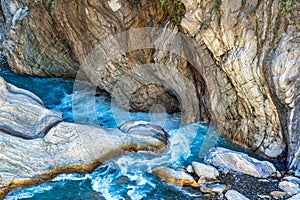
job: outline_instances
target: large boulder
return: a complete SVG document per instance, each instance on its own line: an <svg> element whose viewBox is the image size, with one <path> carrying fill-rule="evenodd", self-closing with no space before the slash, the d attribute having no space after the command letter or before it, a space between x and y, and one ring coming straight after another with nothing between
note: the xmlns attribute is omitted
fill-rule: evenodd
<svg viewBox="0 0 300 200"><path fill-rule="evenodd" d="M1 161L0 166L0 197L2 197L10 190L14 188L29 184L37 183L52 178L60 173L75 172L83 172L91 170L108 159L123 154L128 150L132 151L145 150L151 149L152 151L159 152L166 148L166 140L163 141L159 138L165 138L167 135L161 136L164 132L159 133L155 132L152 136L147 133L145 138L142 131L132 136L117 129L103 129L91 126L62 122L52 128L44 138L40 138L29 140L12 136L0 131L0 157Z"/></svg>
<svg viewBox="0 0 300 200"><path fill-rule="evenodd" d="M51 127L55 126L58 122L62 121L62 113L55 111L51 111L44 107L42 102L37 96L30 92L16 87L12 84L6 83L4 79L0 77L0 130L1 130L12 135L29 139L40 137L43 137Z"/></svg>
<svg viewBox="0 0 300 200"><path fill-rule="evenodd" d="M273 164L267 161L260 161L247 155L247 154L230 150L224 148L218 147L216 148L212 148L209 152L204 159L204 162L211 165L215 166L219 168L224 168L232 170L238 172L246 174L259 178L266 178L270 176L275 172L276 172L276 169Z"/></svg>

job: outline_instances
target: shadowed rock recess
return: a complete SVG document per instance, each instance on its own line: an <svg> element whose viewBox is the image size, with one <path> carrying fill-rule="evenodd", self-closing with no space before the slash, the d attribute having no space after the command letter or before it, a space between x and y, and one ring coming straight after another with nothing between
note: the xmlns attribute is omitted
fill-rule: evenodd
<svg viewBox="0 0 300 200"><path fill-rule="evenodd" d="M131 100L129 108L121 104L126 109L134 111L147 111L155 104L162 104L169 113L182 110L185 124L201 120L211 121L216 125L221 134L237 144L270 158L279 158L286 155L288 168L300 171L300 122L299 118L300 108L299 100L300 86L300 35L299 30L300 2L292 0L283 3L278 0L261 1L255 0L246 1L242 0L183 0L186 11L185 15L176 17L168 15L177 7L166 6L159 0L124 1L81 1L45 0L37 1L1 0L1 14L5 24L2 31L4 39L2 47L7 56L10 67L14 72L38 76L75 78L77 70L87 64L86 60L94 47L110 36L131 29L145 27L160 27L182 32L198 45L198 49L182 48L179 56L169 52L152 48L147 48L123 53L117 58L103 64L102 74L95 73L90 62L85 72L97 86L111 93ZM114 90L115 84L126 74L142 87L130 94L122 87ZM139 73L135 66L149 63L154 63L168 66L153 77L153 73ZM163 87L163 77L169 74L173 75L170 88ZM170 44L171 37L164 40L158 36L153 41L161 41L161 45ZM99 46L108 56L115 53L104 47ZM111 50L118 49L118 41L112 40L110 44L116 46ZM185 58L190 56L198 59L188 62ZM179 96L187 96L188 106ZM155 84L148 84L147 79L155 80ZM137 41L142 44L146 41Z"/></svg>

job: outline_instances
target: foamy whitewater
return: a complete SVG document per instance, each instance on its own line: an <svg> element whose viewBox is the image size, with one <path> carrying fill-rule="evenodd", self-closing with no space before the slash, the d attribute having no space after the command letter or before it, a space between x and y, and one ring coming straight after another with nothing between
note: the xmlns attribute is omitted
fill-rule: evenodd
<svg viewBox="0 0 300 200"><path fill-rule="evenodd" d="M180 126L181 117L180 113L171 114L161 113L127 113L111 103L110 97L101 94L96 96L96 98L88 98L92 95L89 90L73 91L73 81L53 78L40 78L24 76L14 74L9 71L1 71L0 74L7 81L17 86L28 90L39 96L44 102L46 107L63 112L65 121L74 122L74 109L76 109L76 113L81 116L76 116L76 123L88 124L95 125L95 120L89 112L93 111L98 124L103 127L109 127L114 128L118 126L119 121L116 123L116 115L120 116L125 115L133 120L151 121L151 122L161 126L170 134L169 145L169 150L161 155L149 152L129 153L108 161L89 174L64 174L60 175L46 183L25 188L18 189L11 192L6 196L5 200L30 199L37 200L48 199L144 199L175 199L193 199L201 195L196 189L179 187L163 182L151 173L151 169L156 166L164 165L168 165L175 168L184 168L193 161L201 162L203 160L199 156L211 145L215 144L220 145L220 141L215 138L206 136L208 128L206 124L193 124L185 126ZM80 103L74 105L74 94ZM88 84L83 82L83 88L88 87ZM89 109L88 105L95 105Z"/></svg>

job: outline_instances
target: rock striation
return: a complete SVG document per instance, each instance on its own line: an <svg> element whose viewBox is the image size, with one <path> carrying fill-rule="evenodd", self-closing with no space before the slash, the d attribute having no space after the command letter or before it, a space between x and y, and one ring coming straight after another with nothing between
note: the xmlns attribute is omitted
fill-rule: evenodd
<svg viewBox="0 0 300 200"><path fill-rule="evenodd" d="M43 102L39 98L33 94L25 90L18 88L11 84L6 83L4 79L0 77L0 129L2 132L6 132L12 135L24 138L31 139L42 137L54 126L62 120L62 113L57 111L53 111L49 110L43 106Z"/></svg>
<svg viewBox="0 0 300 200"><path fill-rule="evenodd" d="M204 158L205 163L215 166L219 168L223 168L239 172L253 176L259 178L265 178L269 177L274 173L276 172L276 169L273 164L267 161L260 161L254 158L250 157L246 154L219 147L215 148L212 148L208 154L206 155L205 160Z"/></svg>
<svg viewBox="0 0 300 200"><path fill-rule="evenodd" d="M297 17L300 12L300 2L290 1L283 4L279 1L252 1L232 0L216 1L212 0L195 2L191 0L184 0L187 10L186 14L181 22L181 26L187 34L195 38L196 42L203 43L209 49L218 67L216 70L220 75L218 82L220 90L213 90L221 95L214 96L214 108L210 113L222 134L239 145L247 147L269 157L276 157L285 151L285 144L288 149L288 167L292 169L298 169L299 155L299 115L294 113L299 113L299 79L296 78L300 71L299 57L300 29Z"/></svg>
<svg viewBox="0 0 300 200"><path fill-rule="evenodd" d="M168 10L177 7L169 2L168 7L159 0L119 1L36 1L2 0L1 5L1 20L4 24L0 30L4 39L3 47L12 70L18 73L42 76L49 76L75 78L77 70L81 67L95 85L104 89L117 98L116 102L127 110L138 111L149 111L155 103L162 105L167 112L183 111L185 124L201 120L211 121L217 127L221 134L237 144L270 158L278 158L287 155L287 167L299 173L300 157L299 83L300 29L299 25L300 5L298 1L281 1L208 0L204 1L182 0L186 10L185 14ZM162 27L174 31L184 32L185 36L197 44L196 48L183 39L179 44L173 34L167 33L168 37L163 37L146 29L137 29L144 27ZM145 70L144 65L151 63L167 66L164 68ZM177 55L170 53L170 47L178 47L181 52ZM118 37L109 37L129 30L137 30L130 35L126 33ZM97 71L101 59L105 61ZM148 45L149 39L157 45ZM130 51L121 51L128 46ZM138 44L135 49L131 44ZM174 20L174 13L178 14Z"/></svg>
<svg viewBox="0 0 300 200"><path fill-rule="evenodd" d="M42 101L32 93L7 83L0 77L0 153L0 198L4 197L10 190L19 187L42 182L52 178L61 173L76 172L84 172L91 171L100 164L109 159L125 153L129 151L148 150L159 153L167 149L168 134L161 128L146 122L127 122L120 126L120 129L103 129L99 127L90 126L71 123L61 122L61 113L48 110L43 105Z"/></svg>
<svg viewBox="0 0 300 200"><path fill-rule="evenodd" d="M123 154L127 151L150 150L160 152L166 148L167 141L159 139L166 136L160 136L160 138L152 137L147 134L147 137L143 136L143 131L133 137L117 129L103 129L90 126L61 122L50 130L44 138L40 138L28 140L10 135L0 131L0 157L1 161L0 166L0 197L2 197L9 191L14 188L30 184L42 182L52 178L61 173L76 172L85 172L93 169L105 161L116 156ZM158 134L156 132L153 136Z"/></svg>

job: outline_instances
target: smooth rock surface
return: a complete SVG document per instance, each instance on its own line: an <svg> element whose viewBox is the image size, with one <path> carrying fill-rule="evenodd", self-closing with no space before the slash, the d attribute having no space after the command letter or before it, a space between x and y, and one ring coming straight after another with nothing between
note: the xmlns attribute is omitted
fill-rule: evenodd
<svg viewBox="0 0 300 200"><path fill-rule="evenodd" d="M160 152L166 148L166 141L159 139L167 136L152 137L148 134L143 138L143 132L132 136L117 129L103 129L90 126L61 122L50 130L46 136L42 138L27 140L9 135L0 131L0 187L0 198L12 189L21 186L45 181L61 173L76 172L84 172L89 171L105 161L116 156L123 154L128 150L132 151L145 150L151 149L156 152ZM157 136L157 132L153 135Z"/></svg>
<svg viewBox="0 0 300 200"><path fill-rule="evenodd" d="M246 197L242 194L235 190L228 190L225 194L226 199L229 200L250 200L250 199Z"/></svg>
<svg viewBox="0 0 300 200"><path fill-rule="evenodd" d="M138 146L137 148L150 148L147 150L152 150L153 146L149 146L148 143L151 139L155 140L159 140L165 143L166 145L169 135L168 133L164 131L164 129L159 126L156 125L145 121L129 121L120 125L119 129L123 132L136 139L132 142L137 145L138 144L142 146L140 147ZM158 143L158 145L157 149L162 147L160 143ZM166 150L167 149L162 149L162 151ZM145 144L142 143L145 142Z"/></svg>
<svg viewBox="0 0 300 200"><path fill-rule="evenodd" d="M300 198L300 194L297 194L293 196L292 197L287 199L288 200L299 200Z"/></svg>
<svg viewBox="0 0 300 200"><path fill-rule="evenodd" d="M286 176L282 178L282 180L292 182L298 185L300 185L300 179L296 177L292 176Z"/></svg>
<svg viewBox="0 0 300 200"><path fill-rule="evenodd" d="M287 193L286 192L278 191L272 191L270 194L271 196L279 198L283 198Z"/></svg>
<svg viewBox="0 0 300 200"><path fill-rule="evenodd" d="M160 166L162 167L157 167L152 170L154 174L155 174L159 177L166 182L180 186L190 186L197 187L198 185L198 184L191 175L183 171L176 171L175 169L167 168L169 167Z"/></svg>
<svg viewBox="0 0 300 200"><path fill-rule="evenodd" d="M275 172L276 172L276 169L273 164L267 161L260 161L254 158L250 157L246 154L219 147L216 147L211 149L204 159L204 162L219 168L227 168L231 170L246 174L259 178L266 178L270 176Z"/></svg>
<svg viewBox="0 0 300 200"><path fill-rule="evenodd" d="M35 138L42 137L54 126L62 120L62 113L57 111L53 111L49 110L43 106L43 103L37 96L30 92L16 87L13 85L8 83L0 76L0 130L6 133L16 136L24 138L31 139Z"/></svg>
<svg viewBox="0 0 300 200"><path fill-rule="evenodd" d="M192 166L194 171L199 177L203 177L207 179L215 179L219 176L219 172L218 171L215 167L201 163L196 162L192 162Z"/></svg>
<svg viewBox="0 0 300 200"><path fill-rule="evenodd" d="M228 190L228 187L227 186L223 184L218 184L219 183L215 184L206 184L200 187L200 191L204 193L214 193L218 194L222 193L226 190Z"/></svg>
<svg viewBox="0 0 300 200"><path fill-rule="evenodd" d="M279 183L278 187L282 190L284 191L291 196L296 194L299 193L300 193L300 189L299 185L289 181L283 181Z"/></svg>

